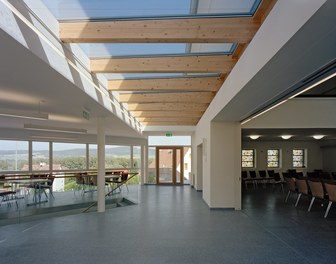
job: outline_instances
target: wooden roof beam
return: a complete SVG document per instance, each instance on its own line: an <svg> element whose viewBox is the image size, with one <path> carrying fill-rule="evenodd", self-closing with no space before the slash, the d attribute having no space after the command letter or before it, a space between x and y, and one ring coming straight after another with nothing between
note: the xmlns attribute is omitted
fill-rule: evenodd
<svg viewBox="0 0 336 264"><path fill-rule="evenodd" d="M162 118L169 117L181 117L181 111L177 111L171 110L172 111L167 111L161 110L163 111L156 110L158 111L131 111L131 114L135 117L146 117L151 118L158 117ZM183 111L183 117L200 117L203 115L204 111L192 111L188 110L190 111Z"/></svg>
<svg viewBox="0 0 336 264"><path fill-rule="evenodd" d="M63 42L84 43L249 43L260 26L259 20L255 20L251 17L236 17L230 18L224 17L222 18L180 18L168 19L146 20L119 20L97 21L82 21L60 22L60 30L59 37Z"/></svg>
<svg viewBox="0 0 336 264"><path fill-rule="evenodd" d="M128 103L127 106L128 110L133 112L142 111L167 111L165 112L174 111L178 111L182 112L189 111L202 111L204 112L207 108L209 104L207 103L196 103L192 102L184 103L178 103L174 102L172 103Z"/></svg>
<svg viewBox="0 0 336 264"><path fill-rule="evenodd" d="M227 73L232 69L237 60L228 55L206 55L204 56L174 56L170 57L166 56L157 57L131 58L119 58L97 59L91 59L91 71L97 73L159 73L161 72L168 73Z"/></svg>
<svg viewBox="0 0 336 264"><path fill-rule="evenodd" d="M132 93L126 94L119 94L119 101L123 103L159 103L164 102L169 103L167 102L175 103L173 102L186 103L190 102L195 103L210 103L216 94L212 92L182 92L180 93L158 93L136 94Z"/></svg>
<svg viewBox="0 0 336 264"><path fill-rule="evenodd" d="M218 91L222 85L224 80L220 77L192 77L187 78L169 78L147 79L139 79L117 80L108 80L108 89L111 91L151 91L170 90L172 91L177 90L200 91Z"/></svg>

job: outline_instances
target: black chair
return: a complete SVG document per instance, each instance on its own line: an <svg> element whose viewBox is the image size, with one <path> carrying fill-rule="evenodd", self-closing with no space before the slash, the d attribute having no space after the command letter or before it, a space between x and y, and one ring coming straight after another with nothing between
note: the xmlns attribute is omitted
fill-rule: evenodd
<svg viewBox="0 0 336 264"><path fill-rule="evenodd" d="M266 170L259 170L259 177L263 180L261 180L264 185L265 188L266 182Z"/></svg>
<svg viewBox="0 0 336 264"><path fill-rule="evenodd" d="M254 186L255 187L257 187L257 183L256 178L257 178L256 173L256 171L252 170L248 172L250 173L249 174L251 179Z"/></svg>
<svg viewBox="0 0 336 264"><path fill-rule="evenodd" d="M247 171L242 171L241 174L242 179L242 183L246 184L245 185L245 189L247 189L247 181L248 183L247 178L248 176Z"/></svg>
<svg viewBox="0 0 336 264"><path fill-rule="evenodd" d="M283 195L284 193L284 186L283 186L285 182L283 182L285 181L281 178L280 173L276 172L278 173L273 173L273 184L276 185L280 185L282 190Z"/></svg>
<svg viewBox="0 0 336 264"><path fill-rule="evenodd" d="M47 196L45 190L47 189L49 190L49 194L53 197L54 200L55 198L53 194L52 187L53 189L53 183L55 179L55 177L51 175L48 175L46 184L40 186L41 189L45 191L44 192L46 196L47 199Z"/></svg>

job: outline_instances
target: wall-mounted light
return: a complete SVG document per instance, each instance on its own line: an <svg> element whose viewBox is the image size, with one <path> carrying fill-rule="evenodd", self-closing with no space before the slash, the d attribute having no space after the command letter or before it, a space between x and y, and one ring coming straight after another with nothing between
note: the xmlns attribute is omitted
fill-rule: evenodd
<svg viewBox="0 0 336 264"><path fill-rule="evenodd" d="M291 138L293 136L291 135L282 135L281 138L287 140Z"/></svg>
<svg viewBox="0 0 336 264"><path fill-rule="evenodd" d="M254 140L258 139L260 136L258 135L250 135L249 137Z"/></svg>
<svg viewBox="0 0 336 264"><path fill-rule="evenodd" d="M313 135L313 138L317 140L321 139L326 136L323 135Z"/></svg>
<svg viewBox="0 0 336 264"><path fill-rule="evenodd" d="M79 134L86 134L87 132L87 130L83 129L70 128L58 127L53 127L37 125L29 124L24 124L24 128L26 129L33 130L45 131L54 132L74 133Z"/></svg>

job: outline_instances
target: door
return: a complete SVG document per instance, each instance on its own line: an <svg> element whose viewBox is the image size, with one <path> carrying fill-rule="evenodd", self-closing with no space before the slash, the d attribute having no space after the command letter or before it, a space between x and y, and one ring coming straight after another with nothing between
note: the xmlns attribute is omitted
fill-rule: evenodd
<svg viewBox="0 0 336 264"><path fill-rule="evenodd" d="M159 146L161 147L156 147L156 168L157 172L156 174L157 180L157 184L168 185L183 185L184 172L183 161L184 157L183 152L183 147L163 147Z"/></svg>

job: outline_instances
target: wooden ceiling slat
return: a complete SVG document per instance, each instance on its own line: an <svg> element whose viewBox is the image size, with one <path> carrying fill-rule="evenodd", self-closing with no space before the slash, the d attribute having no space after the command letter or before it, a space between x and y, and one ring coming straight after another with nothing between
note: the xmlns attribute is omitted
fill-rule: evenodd
<svg viewBox="0 0 336 264"><path fill-rule="evenodd" d="M176 117L180 117L181 115L181 111L176 111L170 110L172 111L131 111L131 114L135 117ZM183 111L183 117L200 117L202 116L204 112L202 111Z"/></svg>
<svg viewBox="0 0 336 264"><path fill-rule="evenodd" d="M230 72L236 62L230 55L207 55L205 56L170 56L172 57L164 56L159 57L131 58L116 58L92 59L90 63L91 65L91 71L97 73L158 73L162 72L173 73L224 73Z"/></svg>
<svg viewBox="0 0 336 264"><path fill-rule="evenodd" d="M107 21L77 22L73 21L69 22L60 22L60 30L59 37L63 42L84 43L249 43L261 24L249 17L236 17L234 18L187 18L169 19L147 20L135 20L129 21L123 20Z"/></svg>
<svg viewBox="0 0 336 264"><path fill-rule="evenodd" d="M147 103L168 102L179 102L186 103L190 102L195 103L210 103L214 97L215 93L211 92L183 92L179 93L158 93L136 94L119 94L119 101L123 103Z"/></svg>
<svg viewBox="0 0 336 264"><path fill-rule="evenodd" d="M129 103L127 104L129 112L130 111L134 111L132 112L139 111L178 111L182 112L187 111L205 111L207 108L209 104L205 103L195 103L191 102L187 103L179 103L173 102L175 103Z"/></svg>
<svg viewBox="0 0 336 264"><path fill-rule="evenodd" d="M154 91L163 90L178 90L201 91L218 91L224 81L221 77L204 77L198 78L194 77L192 78L170 78L148 79L143 79L121 80L108 80L108 89L112 91L145 91L156 90Z"/></svg>

